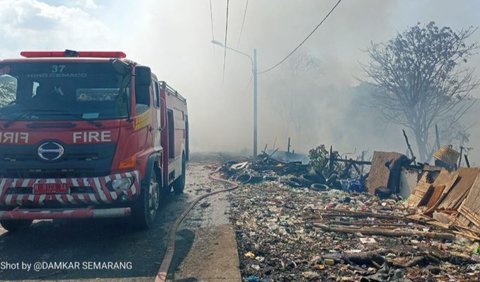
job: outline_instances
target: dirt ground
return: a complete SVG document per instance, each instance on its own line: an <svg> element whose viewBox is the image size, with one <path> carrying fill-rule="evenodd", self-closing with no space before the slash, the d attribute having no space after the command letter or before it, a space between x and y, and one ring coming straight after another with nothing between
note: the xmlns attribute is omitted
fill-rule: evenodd
<svg viewBox="0 0 480 282"><path fill-rule="evenodd" d="M0 279L9 280L24 280L101 279L105 281L117 281L121 278L125 281L152 281L158 270L164 254L168 232L176 217L194 198L213 189L222 189L222 185L213 183L207 176L211 171L211 162L195 161L190 162L187 169L187 185L184 194L179 196L171 195L163 199L153 228L143 231L132 230L125 219L81 220L47 220L34 222L30 229L17 234L10 234L0 227ZM228 222L224 210L226 201L213 200L216 204L203 208L197 206L178 231L176 251L170 270L176 270L188 255L194 241L202 242L201 246L206 246L205 242L211 242L213 247L226 247L211 241L223 238L220 234L228 234ZM36 262L47 266L53 263L66 263L74 266L69 269L57 270L43 269L36 271L32 268ZM182 272L192 280L199 280L191 265L205 261L200 255L188 259L189 273ZM98 269L99 263L113 263L122 264L120 269ZM213 226L220 226L219 229L208 229ZM210 253L220 251L213 248ZM197 268L206 271L205 266ZM26 269L29 263L32 269ZM231 246L236 251L236 244ZM232 252L229 256L235 256ZM231 232L235 244L234 236ZM79 267L75 267L76 262Z"/></svg>
<svg viewBox="0 0 480 282"><path fill-rule="evenodd" d="M237 248L233 227L229 222L228 215L230 207L227 198L227 194L220 193L201 201L192 211L190 215L186 219L181 229L195 230L195 240L191 249L175 274L174 281L241 281ZM191 173L195 176L191 178L197 180L191 187L200 195L204 193L224 189L222 184L204 178L201 168L198 170L192 169Z"/></svg>

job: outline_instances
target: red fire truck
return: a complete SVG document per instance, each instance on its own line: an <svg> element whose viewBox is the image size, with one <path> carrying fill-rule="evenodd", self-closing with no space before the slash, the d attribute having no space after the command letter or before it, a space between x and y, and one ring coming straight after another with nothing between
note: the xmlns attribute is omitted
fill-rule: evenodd
<svg viewBox="0 0 480 282"><path fill-rule="evenodd" d="M0 223L6 230L15 231L28 227L36 219L130 217L133 225L140 228L149 228L155 217L161 195L166 192L182 193L185 185L185 174L189 151L188 117L186 99L154 75L149 68L127 59L125 53L114 51L30 51L20 53L24 58L0 60L0 158Z"/></svg>

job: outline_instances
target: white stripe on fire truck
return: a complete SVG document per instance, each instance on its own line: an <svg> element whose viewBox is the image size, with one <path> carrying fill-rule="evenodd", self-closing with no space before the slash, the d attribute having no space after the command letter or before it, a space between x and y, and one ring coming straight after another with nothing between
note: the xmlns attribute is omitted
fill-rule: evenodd
<svg viewBox="0 0 480 282"><path fill-rule="evenodd" d="M22 183L22 187L29 187L29 183L30 179L24 179Z"/></svg>
<svg viewBox="0 0 480 282"><path fill-rule="evenodd" d="M12 195L8 195L7 194L6 199L5 201L6 205L11 205Z"/></svg>
<svg viewBox="0 0 480 282"><path fill-rule="evenodd" d="M112 200L116 200L117 198L117 193L115 192L109 192L111 196ZM108 183L112 181L112 178L110 176L106 176L105 179L105 183ZM107 188L108 190L108 187Z"/></svg>
<svg viewBox="0 0 480 282"><path fill-rule="evenodd" d="M102 186L98 178L94 178L93 180L96 186L95 189L96 187L97 192L100 196L103 202L104 201L105 203L109 203L109 201L106 196L102 188Z"/></svg>
<svg viewBox="0 0 480 282"><path fill-rule="evenodd" d="M110 192L110 194L113 200L116 200L117 198L117 193L115 192Z"/></svg>
<svg viewBox="0 0 480 282"><path fill-rule="evenodd" d="M42 194L41 196L40 194L39 200L39 204L43 205L45 201L46 197L46 195Z"/></svg>
<svg viewBox="0 0 480 282"><path fill-rule="evenodd" d="M62 199L62 195L57 194L55 195L54 195L56 200L60 202L61 204L65 204L64 200Z"/></svg>
<svg viewBox="0 0 480 282"><path fill-rule="evenodd" d="M71 204L75 204L77 203L73 196L69 194L66 194L67 201L71 203Z"/></svg>
<svg viewBox="0 0 480 282"><path fill-rule="evenodd" d="M84 195L82 194L78 194L78 196L79 200L85 203L88 203L86 200Z"/></svg>
<svg viewBox="0 0 480 282"><path fill-rule="evenodd" d="M0 195L4 194L3 193L3 191L5 187L6 183L6 179L2 179L0 182Z"/></svg>
<svg viewBox="0 0 480 282"><path fill-rule="evenodd" d="M85 183L87 183L89 184L87 185L93 189L95 193L93 194L88 194L90 195L94 195L94 197L90 199L95 199L97 204L98 203L101 201L101 198L95 186L94 180L93 182L92 179L84 178Z"/></svg>
<svg viewBox="0 0 480 282"><path fill-rule="evenodd" d="M86 194L89 199L93 202L97 204L99 203L97 199L95 194L91 193L87 193L89 194Z"/></svg>

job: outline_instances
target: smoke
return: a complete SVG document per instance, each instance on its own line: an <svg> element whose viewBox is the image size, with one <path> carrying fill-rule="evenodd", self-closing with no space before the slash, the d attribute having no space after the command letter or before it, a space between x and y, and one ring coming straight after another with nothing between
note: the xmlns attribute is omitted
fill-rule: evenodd
<svg viewBox="0 0 480 282"><path fill-rule="evenodd" d="M291 57L283 64L270 72L258 76L258 117L259 151L266 145L286 150L288 137L292 137L292 147L297 151L305 151L320 144L332 145L341 152L384 150L404 152L406 148L400 128L384 122L374 110L365 106L363 102L368 94L359 82L363 75L359 63L369 61L365 51L372 42L384 42L418 22L426 23L433 20L440 26L447 25L457 29L471 26L480 26L480 19L477 15L480 3L474 0L456 1L441 0L403 1L366 0L362 1L343 0L338 7L310 39ZM188 99L192 151L242 151L251 153L253 116L252 110L253 98L252 66L249 57L227 50L226 69L223 74L223 48L211 43L212 39L224 42L226 1L213 1L213 39L209 1L178 0L174 1L77 1L71 6L44 0L49 8L62 7L71 13L69 24L60 17L53 21L53 25L42 25L45 29L28 32L28 49L101 49L124 50L131 59L150 66L159 79L164 80ZM334 5L336 0L323 1L313 0L294 1L280 0L266 0L250 1L241 39L239 39L245 4L243 0L229 2L228 45L253 57L253 50L257 49L259 71L264 70L281 60L304 39ZM1 58L23 48L20 37L10 37L21 28L10 23L8 34L1 35L2 42L12 42L0 49ZM42 40L53 29L56 42ZM471 139L471 146L480 149L480 145L474 133ZM13 16L2 4L0 15ZM21 0L23 6L40 2L36 0ZM480 41L480 32L476 32L471 41ZM478 55L470 64L478 65L480 59ZM480 132L479 124L470 130ZM20 6L12 2L9 7Z"/></svg>

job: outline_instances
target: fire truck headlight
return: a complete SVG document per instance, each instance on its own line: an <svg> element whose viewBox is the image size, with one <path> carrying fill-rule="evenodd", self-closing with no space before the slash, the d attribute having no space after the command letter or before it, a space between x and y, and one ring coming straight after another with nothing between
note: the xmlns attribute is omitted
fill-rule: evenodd
<svg viewBox="0 0 480 282"><path fill-rule="evenodd" d="M133 183L133 178L124 178L120 179L115 179L106 184L110 190L111 190L115 191L120 189L121 190L126 190L130 188Z"/></svg>

